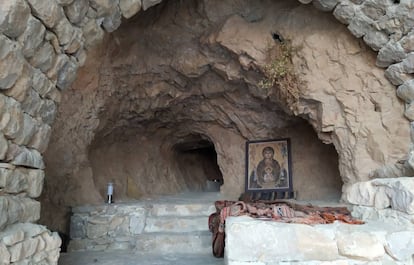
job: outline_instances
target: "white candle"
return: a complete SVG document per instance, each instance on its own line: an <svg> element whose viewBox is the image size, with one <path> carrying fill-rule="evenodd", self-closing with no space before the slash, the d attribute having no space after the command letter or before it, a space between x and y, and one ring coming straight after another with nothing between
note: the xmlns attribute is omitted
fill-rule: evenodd
<svg viewBox="0 0 414 265"><path fill-rule="evenodd" d="M113 183L108 183L107 194L108 195L113 195Z"/></svg>

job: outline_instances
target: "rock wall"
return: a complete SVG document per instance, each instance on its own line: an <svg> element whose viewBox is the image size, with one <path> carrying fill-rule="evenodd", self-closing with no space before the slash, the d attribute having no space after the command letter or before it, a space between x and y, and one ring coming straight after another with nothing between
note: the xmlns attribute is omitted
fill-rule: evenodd
<svg viewBox="0 0 414 265"><path fill-rule="evenodd" d="M253 31L241 32L240 45L231 50L214 40L214 33L223 44L227 42L225 32L232 18L212 34L208 31L227 19L228 15L235 13L231 9L221 13L215 12L216 18L189 18L179 23L195 25L191 29L173 24L176 12L184 17L185 12L194 13L194 2L184 6L166 5L167 12L162 13L163 21L157 21L157 9L125 24L92 55L94 59L87 61L72 89L65 91L49 149L46 154L47 175L51 176L43 201L46 209L42 214L49 226L65 231L65 227L54 223L68 218L63 212L60 218L55 217L64 207L104 202L106 182L115 181L116 199L123 200L173 193L191 189L205 180L194 171L180 169L178 165L180 155L175 155L174 146L185 141L191 135L201 135L214 144L218 165L224 178L223 193L237 197L243 192L245 183L244 174L245 140L292 137L294 185L301 199L339 198L341 183L334 148L323 145L313 134L312 130L304 121L282 111L274 99L264 100L267 96L257 89L258 77L251 77L255 72L243 69L235 55L239 56L245 44L251 42L252 32L257 31L265 37L258 42L262 47L274 42L268 32L272 21L254 25ZM165 32L180 37L170 41L165 41ZM150 32L142 21L153 24ZM130 36L146 36L142 41ZM184 57L190 46L191 57ZM292 3L291 8L299 7L297 3ZM65 202L64 206L52 202ZM81 108L76 105L82 101ZM258 13L263 17L271 17Z"/></svg>
<svg viewBox="0 0 414 265"><path fill-rule="evenodd" d="M48 202L61 201L71 206L87 203L103 202L107 181L116 181L119 199L127 199L130 185L138 197L184 190L186 186L170 149L188 134L203 134L214 144L218 157L218 163L224 178L222 192L237 197L244 189L244 144L246 140L292 137L294 187L302 199L334 198L341 184L335 167L340 169L343 183L351 184L371 178L376 168L404 159L408 151L409 133L408 121L403 117L403 104L397 99L394 88L383 76L383 71L375 66L375 54L366 46L354 38L330 15L296 3L257 4L248 9L235 9L225 4L204 3L200 16L186 16L197 11L196 1L185 5L168 3L148 11L127 22L91 54L72 89L65 91L50 147L46 155L50 192L45 199L45 209L55 209L43 215L45 220L51 220L49 214L60 212L63 206ZM291 40L295 49L294 66L302 81L299 104L287 106L271 91L256 86L264 75L255 73L268 63L267 51L278 45L269 32L276 30L284 37ZM311 136L312 132L306 129L290 130L302 121L292 116L289 106L298 116L308 119L323 142L334 144L339 156L339 166L331 152L316 144ZM61 222L67 217L63 212L61 218L54 218L54 222ZM48 224L60 230L66 229L61 224ZM76 102L83 102L82 108L77 107ZM182 18L177 22L176 13ZM67 186L72 192L64 192ZM159 183L153 188L151 183Z"/></svg>
<svg viewBox="0 0 414 265"><path fill-rule="evenodd" d="M40 205L35 199L39 196L44 176L44 164L42 155L47 147L58 105L61 100L61 90L69 87L76 78L77 69L85 63L86 53L93 45L102 41L106 32L112 32L120 26L123 17L130 18L138 12L160 3L160 0L121 0L113 1L91 0L14 0L0 2L0 165L0 228L3 232L15 223L34 222L39 218ZM322 140L334 143L339 155L340 169L343 181L351 185L355 182L367 180L372 177L395 177L407 174L412 167L412 150L407 158L400 156L409 146L404 123L398 117L396 123L388 123L402 105L395 101L389 85L379 77L381 73L375 70L373 74L374 83L365 83L368 79L363 75L356 83L365 93L360 94L361 101L339 99L340 105L331 97L322 99L317 91L320 87L312 85L315 81L309 75L304 79L310 83L313 91L305 91L296 114L308 118ZM397 87L397 94L406 102L404 114L411 122L414 118L412 113L414 58L413 6L410 1L319 1L311 2L319 10L332 12L335 18L347 25L349 30L355 37L360 38L378 53L375 64L386 69L385 76ZM340 96L353 98L354 88L347 88L348 80L339 78L337 71L330 80L330 86L326 86L327 94L337 93L332 87L346 89ZM82 175L91 175L86 159L77 155L86 155L86 151L71 154L62 161L79 160L74 165ZM239 173L219 162L223 175L234 176L222 192L230 192L230 183L237 183L236 187L242 187L243 182L235 176ZM242 145L232 142L217 145L215 150L243 154ZM77 122L72 129L94 130L99 126L96 116L82 126ZM238 52L251 56L259 66L264 53L246 49ZM345 115L339 121L324 110L326 105L332 105ZM234 76L230 68L218 64L215 68L225 74L225 78L231 80ZM243 6L240 2L225 3L221 11L225 12ZM78 187L85 192L75 193L68 191L68 196L86 196L91 191L83 184ZM312 75L313 66L302 65L296 60L297 69ZM369 104L376 113L376 120L371 113L366 119L360 120ZM256 12L240 13L248 21L253 22L257 20ZM313 57L316 64L320 55L304 49L302 55ZM233 49L232 43L219 38L218 43L229 50ZM361 49L349 47L348 52L367 57ZM240 63L249 68L250 57L239 56ZM373 95L377 87L385 88L383 96L377 98ZM305 45L309 48L314 47L315 41L308 35ZM210 6L219 5L215 1L204 1L207 11ZM248 131L245 138L268 136L267 133L251 135ZM207 15L213 19L219 19L219 13L212 12ZM50 258L45 264L55 264L57 260ZM337 61L334 53L323 54ZM90 140L95 136L86 134L84 138ZM339 63L333 67L341 68L344 64ZM372 56L365 60L373 62ZM4 254L12 251L3 249ZM21 261L17 259L6 263ZM190 71L186 74L198 74ZM373 169L379 169L371 175ZM182 68L183 73L189 69ZM25 237L23 243L30 239ZM27 259L25 255L18 258ZM373 91L365 91L367 87Z"/></svg>

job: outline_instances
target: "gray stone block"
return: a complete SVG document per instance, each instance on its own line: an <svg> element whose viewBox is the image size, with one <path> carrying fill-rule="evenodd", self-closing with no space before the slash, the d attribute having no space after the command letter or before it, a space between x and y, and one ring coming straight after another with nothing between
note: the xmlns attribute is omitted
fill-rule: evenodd
<svg viewBox="0 0 414 265"><path fill-rule="evenodd" d="M391 65L386 69L385 74L386 78L394 85L398 86L401 85L407 81L412 79L412 76L404 72L402 65L399 63L400 64L395 64Z"/></svg>
<svg viewBox="0 0 414 265"><path fill-rule="evenodd" d="M115 8L114 8L113 12L108 16L106 16L103 20L102 25L104 29L108 32L112 32L114 31L121 25L122 19L121 11L120 11L119 7Z"/></svg>
<svg viewBox="0 0 414 265"><path fill-rule="evenodd" d="M0 264L4 264L6 265L10 264L10 253L4 243L0 242Z"/></svg>
<svg viewBox="0 0 414 265"><path fill-rule="evenodd" d="M236 262L255 262L259 260L265 264L277 264L282 261L294 261L296 262L317 260L330 261L340 259L334 232L334 225L325 225L328 227L316 226L311 226L300 224L287 224L275 222L263 221L259 221L249 217L231 217L226 219L226 239L225 243L226 249L226 255L225 260Z"/></svg>
<svg viewBox="0 0 414 265"><path fill-rule="evenodd" d="M61 19L60 19L55 26L52 31L55 33L58 38L58 39L60 46L63 46L69 43L73 34L74 34L74 28L67 18L65 17Z"/></svg>
<svg viewBox="0 0 414 265"><path fill-rule="evenodd" d="M85 39L85 45L87 49L88 49L96 45L103 39L104 35L104 31L97 22L96 20L92 19L90 19L83 27L83 32Z"/></svg>
<svg viewBox="0 0 414 265"><path fill-rule="evenodd" d="M161 217L163 218L157 217L147 217L144 231L145 233L162 232L172 232L179 233L183 232L200 231L208 231L208 226L206 221L206 217Z"/></svg>
<svg viewBox="0 0 414 265"><path fill-rule="evenodd" d="M26 178L28 183L27 193L30 198L36 198L40 196L43 188L45 174L43 170L25 169Z"/></svg>
<svg viewBox="0 0 414 265"><path fill-rule="evenodd" d="M53 28L57 23L63 16L63 10L61 6L54 0L47 1L41 0L27 0L32 9L32 13L38 18L49 28Z"/></svg>
<svg viewBox="0 0 414 265"><path fill-rule="evenodd" d="M404 72L407 73L411 74L414 73L414 52L412 52L406 55L408 56L404 59L403 60L401 64L402 67Z"/></svg>
<svg viewBox="0 0 414 265"><path fill-rule="evenodd" d="M145 225L146 225L146 217L145 213L132 213L129 217L129 232L134 235L140 234L143 233Z"/></svg>
<svg viewBox="0 0 414 265"><path fill-rule="evenodd" d="M38 117L40 113L40 110L42 106L43 102L39 95L35 90L31 89L30 89L26 98L21 104L21 107L24 112L32 116L33 117Z"/></svg>
<svg viewBox="0 0 414 265"><path fill-rule="evenodd" d="M18 166L24 166L37 169L44 169L45 167L42 156L41 155L37 150L25 148L26 147L18 147L11 161L11 164Z"/></svg>
<svg viewBox="0 0 414 265"><path fill-rule="evenodd" d="M414 50L414 30L413 30L404 37L400 40L400 43L406 53L413 52Z"/></svg>
<svg viewBox="0 0 414 265"><path fill-rule="evenodd" d="M361 10L366 16L374 20L377 20L382 17L386 14L387 7L378 3L381 1L365 1L362 5Z"/></svg>
<svg viewBox="0 0 414 265"><path fill-rule="evenodd" d="M6 185L4 190L8 193L11 194L20 193L27 190L29 186L27 177L25 173L17 170L16 168L9 176L6 180Z"/></svg>
<svg viewBox="0 0 414 265"><path fill-rule="evenodd" d="M144 234L137 236L134 243L135 247L135 251L150 253L211 253L211 232L199 232L197 233L154 233Z"/></svg>
<svg viewBox="0 0 414 265"><path fill-rule="evenodd" d="M389 41L385 46L380 49L377 57L376 64L377 66L382 67L386 67L394 63L399 62L400 62L407 56L405 52L400 43L392 41Z"/></svg>
<svg viewBox="0 0 414 265"><path fill-rule="evenodd" d="M0 90L4 89L8 89L12 87L20 76L22 72L24 63L23 57L19 51L20 47L18 42L15 42L10 40L4 36L0 34Z"/></svg>
<svg viewBox="0 0 414 265"><path fill-rule="evenodd" d="M128 19L129 18L130 18L140 11L141 7L141 0L120 0L119 7L120 5L121 12L123 16L124 17Z"/></svg>
<svg viewBox="0 0 414 265"><path fill-rule="evenodd" d="M0 128L5 136L9 139L13 139L18 136L23 126L23 114L20 103L12 98L6 96L0 95L0 110L2 113L2 118L0 121Z"/></svg>
<svg viewBox="0 0 414 265"><path fill-rule="evenodd" d="M144 11L153 6L158 4L162 2L162 0L142 0L142 7Z"/></svg>
<svg viewBox="0 0 414 265"><path fill-rule="evenodd" d="M0 196L0 212L2 213L0 216L0 230L2 230L8 225L17 223L36 222L40 217L40 202L36 201L29 198L13 196Z"/></svg>
<svg viewBox="0 0 414 265"><path fill-rule="evenodd" d="M410 103L406 104L406 107L404 112L404 116L409 120L410 120L410 122L414 121L414 103Z"/></svg>
<svg viewBox="0 0 414 265"><path fill-rule="evenodd" d="M79 66L74 58L71 57L66 60L63 65L59 68L57 78L57 87L61 90L63 90L69 87L76 78L77 70Z"/></svg>
<svg viewBox="0 0 414 265"><path fill-rule="evenodd" d="M414 231L398 231L400 232L395 232L387 235L386 239L387 243L385 247L386 251L390 256L399 261L404 261L409 260L412 256L414 252Z"/></svg>
<svg viewBox="0 0 414 265"><path fill-rule="evenodd" d="M357 259L368 260L373 261L382 259L385 254L384 247L381 238L375 235L368 232L358 232L360 231L350 232L346 229L344 232L340 231L337 235L337 242L339 254L345 257L353 259Z"/></svg>
<svg viewBox="0 0 414 265"><path fill-rule="evenodd" d="M36 18L32 16L30 16L28 20L26 29L22 35L18 38L18 40L22 45L22 49L23 55L27 58L31 58L35 53L35 52L40 46L43 42L46 30L45 26Z"/></svg>
<svg viewBox="0 0 414 265"><path fill-rule="evenodd" d="M367 45L371 47L373 50L377 51L379 50L388 43L389 40L388 35L382 32L374 30L370 31L363 37L363 39Z"/></svg>
<svg viewBox="0 0 414 265"><path fill-rule="evenodd" d="M206 203L204 204L200 203L178 204L162 203L158 203L153 205L150 211L149 215L152 216L160 216L158 217L167 216L208 216L212 213L216 211L214 205L210 203Z"/></svg>
<svg viewBox="0 0 414 265"><path fill-rule="evenodd" d="M50 92L51 88L52 90L54 86L53 84L47 77L47 76L38 69L34 69L33 74L32 80L33 88L41 97L45 97L46 94Z"/></svg>
<svg viewBox="0 0 414 265"><path fill-rule="evenodd" d="M89 239L94 239L106 237L107 234L109 230L109 219L107 223L91 223L89 219L89 222L86 227L86 234Z"/></svg>
<svg viewBox="0 0 414 265"><path fill-rule="evenodd" d="M0 132L0 160L4 160L6 156L8 149L8 144L7 140L2 132Z"/></svg>
<svg viewBox="0 0 414 265"><path fill-rule="evenodd" d="M64 7L64 10L70 22L77 25L81 23L85 17L89 8L89 1L87 0L75 0L69 5Z"/></svg>
<svg viewBox="0 0 414 265"><path fill-rule="evenodd" d="M38 129L38 121L31 117L30 115L23 113L23 120L22 127L19 133L15 138L13 142L18 145L27 145L30 141Z"/></svg>
<svg viewBox="0 0 414 265"><path fill-rule="evenodd" d="M354 16L350 22L348 26L349 31L356 37L358 38L362 37L368 33L369 32L373 30L372 26L371 25L371 21L368 19L364 19L363 17L359 16Z"/></svg>
<svg viewBox="0 0 414 265"><path fill-rule="evenodd" d="M80 216L78 215L74 215L71 217L70 224L70 237L71 239L84 238L86 237L86 220Z"/></svg>
<svg viewBox="0 0 414 265"><path fill-rule="evenodd" d="M64 49L65 53L74 55L79 49L83 48L84 44L83 33L81 29L76 27L74 27L74 31L67 45L64 46Z"/></svg>
<svg viewBox="0 0 414 265"><path fill-rule="evenodd" d="M62 243L62 241L58 234L59 233L54 232L46 231L42 233L41 236L45 243L46 244L45 249L47 251L51 251L53 252L57 250L57 254L59 254L60 247ZM52 258L54 257L53 255Z"/></svg>
<svg viewBox="0 0 414 265"><path fill-rule="evenodd" d="M329 12L327 11L332 11L340 1L341 0L313 0L312 4L318 9L322 11Z"/></svg>
<svg viewBox="0 0 414 265"><path fill-rule="evenodd" d="M90 0L89 3L91 7L97 11L97 17L103 17L110 16L111 13L116 9L119 4L119 0Z"/></svg>
<svg viewBox="0 0 414 265"><path fill-rule="evenodd" d="M27 146L31 148L35 149L41 153L45 152L49 142L51 134L51 127L47 124L41 124L37 129L36 133L33 136L30 142L29 142Z"/></svg>
<svg viewBox="0 0 414 265"><path fill-rule="evenodd" d="M6 226L8 222L8 213L7 215L8 209L8 201L6 196L0 196L0 230L3 230Z"/></svg>
<svg viewBox="0 0 414 265"><path fill-rule="evenodd" d="M16 0L12 1L0 1L0 33L4 33L7 36L11 38L16 38L22 34L26 28L26 24L30 15L30 8L27 3L23 0Z"/></svg>
<svg viewBox="0 0 414 265"><path fill-rule="evenodd" d="M400 85L397 90L397 95L407 103L410 103L414 101L414 79L413 79L405 81L402 85Z"/></svg>
<svg viewBox="0 0 414 265"><path fill-rule="evenodd" d="M2 232L1 233L1 241L7 246L11 246L23 241L25 237L25 234L23 230L18 227L14 225L13 225L9 227Z"/></svg>
<svg viewBox="0 0 414 265"><path fill-rule="evenodd" d="M52 124L56 117L57 112L57 108L56 103L52 100L47 99L41 101L42 103L39 110L39 115L44 123L49 125L53 125Z"/></svg>
<svg viewBox="0 0 414 265"><path fill-rule="evenodd" d="M32 76L33 72L32 68L28 63L24 63L22 73L20 77L13 86L13 87L5 91L5 95L9 96L13 98L19 102L23 102L26 98L29 90L31 89L32 85Z"/></svg>
<svg viewBox="0 0 414 265"><path fill-rule="evenodd" d="M48 42L43 42L39 49L35 52L33 56L30 60L31 65L36 68L39 68L42 72L46 73L52 66L55 58L56 56L53 46Z"/></svg>
<svg viewBox="0 0 414 265"><path fill-rule="evenodd" d="M350 3L341 3L337 5L333 13L333 14L337 20L338 20L342 23L348 25L351 21L353 17L354 17L356 12L356 6Z"/></svg>

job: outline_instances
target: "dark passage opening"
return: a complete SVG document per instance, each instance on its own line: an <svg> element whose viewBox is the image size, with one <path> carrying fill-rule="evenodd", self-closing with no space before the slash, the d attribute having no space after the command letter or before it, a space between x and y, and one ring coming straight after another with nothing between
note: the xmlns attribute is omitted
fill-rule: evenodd
<svg viewBox="0 0 414 265"><path fill-rule="evenodd" d="M174 145L174 151L179 170L183 177L189 191L219 191L220 186L223 184L223 177L217 162L217 154L213 143L200 135L189 135L178 143Z"/></svg>

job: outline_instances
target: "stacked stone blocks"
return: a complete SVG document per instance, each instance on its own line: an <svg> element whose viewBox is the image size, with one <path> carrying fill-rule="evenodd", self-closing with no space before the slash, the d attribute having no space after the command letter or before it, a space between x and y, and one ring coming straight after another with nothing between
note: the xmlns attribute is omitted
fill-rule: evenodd
<svg viewBox="0 0 414 265"><path fill-rule="evenodd" d="M211 234L208 230L208 216L216 210L212 203L173 204L169 203L137 202L108 205L78 207L73 209L73 214L71 218L69 251L92 250L112 250L119 249L150 253L211 253Z"/></svg>
<svg viewBox="0 0 414 265"><path fill-rule="evenodd" d="M57 233L51 233L46 227L28 223L23 224L17 224L11 225L1 232L0 233L0 264L36 264L40 265L53 264L57 264L59 256L61 240Z"/></svg>

